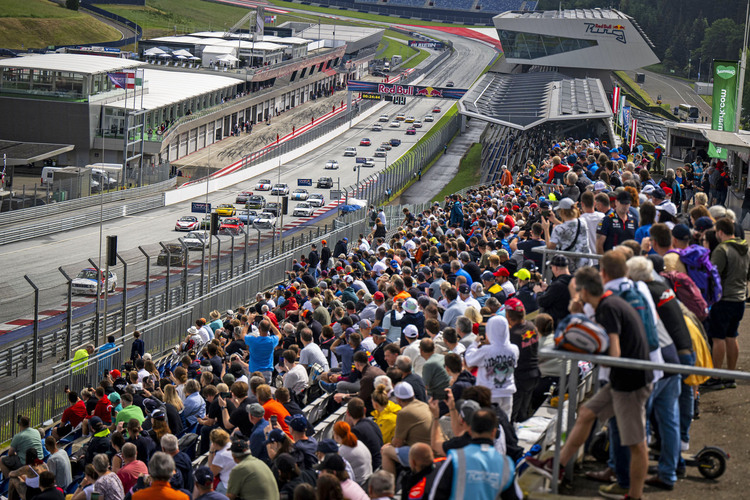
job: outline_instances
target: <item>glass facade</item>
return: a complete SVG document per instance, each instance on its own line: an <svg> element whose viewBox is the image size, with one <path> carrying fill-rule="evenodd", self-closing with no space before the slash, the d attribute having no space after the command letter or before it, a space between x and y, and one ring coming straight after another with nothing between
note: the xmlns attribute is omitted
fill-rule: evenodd
<svg viewBox="0 0 750 500"><path fill-rule="evenodd" d="M530 33L526 33L506 30L498 30L499 37L506 58L527 59L534 59L569 52L585 48L596 46L597 40L589 40Z"/></svg>
<svg viewBox="0 0 750 500"><path fill-rule="evenodd" d="M0 91L6 93L17 93L47 97L53 97L67 99L84 100L91 96L116 89L105 73L90 75L76 72L8 67L1 67L0 72Z"/></svg>

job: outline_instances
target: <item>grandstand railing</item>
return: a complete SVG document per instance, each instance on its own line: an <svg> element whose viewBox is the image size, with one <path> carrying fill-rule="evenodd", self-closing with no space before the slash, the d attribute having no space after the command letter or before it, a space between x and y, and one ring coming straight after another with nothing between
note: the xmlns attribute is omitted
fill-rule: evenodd
<svg viewBox="0 0 750 500"><path fill-rule="evenodd" d="M588 354L548 349L539 349L539 355L540 359L555 359L570 360L576 362L585 361L602 366L644 370L658 370L669 373L676 374L705 376L723 379L730 379L750 381L750 373L746 372L700 367L669 363L658 363L649 361L599 355ZM567 408L568 405L558 404L558 412L555 431L555 448L552 478L552 492L557 495L558 489L558 473L560 469L560 454L563 435L569 436L575 422L575 409ZM563 369L560 376L559 393L563 393L563 388L567 388L569 396L569 401L575 401L578 405L582 400L578 394L577 378L573 376L568 377ZM561 464L568 465L565 470L572 473L573 469L572 464ZM564 411L567 411L566 426L563 430ZM560 401L564 400L561 396Z"/></svg>

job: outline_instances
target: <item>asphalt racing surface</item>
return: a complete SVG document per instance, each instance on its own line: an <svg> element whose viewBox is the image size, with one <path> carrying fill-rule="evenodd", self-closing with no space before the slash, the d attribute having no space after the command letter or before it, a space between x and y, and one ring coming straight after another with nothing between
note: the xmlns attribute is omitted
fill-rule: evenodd
<svg viewBox="0 0 750 500"><path fill-rule="evenodd" d="M388 164L392 163L438 121L443 113L432 113L433 106L440 106L444 113L455 101L438 99L412 98L403 106L387 105L332 141L301 157L269 172L226 189L210 193L207 200L214 206L224 203L233 204L239 191L253 191L259 178L267 178L274 182L287 183L292 191L297 187L297 178L312 178L314 184L319 177L327 176L340 181L342 188L357 182L357 173L353 171L354 157L343 157L345 147L357 147L357 156L372 157L379 144L392 138L401 139L402 144L388 152ZM94 219L91 225L80 229L2 246L0 250L0 265L5 273L0 295L13 300L4 300L0 312L0 324L15 322L17 330L12 331L13 335L2 335L4 328L0 326L0 346L32 333L28 318L33 318L33 296L31 288L23 278L27 274L40 288L40 311L42 319L50 316L45 314L63 310L66 303L66 282L57 267L61 267L72 277L88 265L87 258L98 262L100 250L100 232L98 222ZM118 235L118 251L128 263L128 289L144 285L146 260L138 249L141 245L152 257L151 278L164 273L165 268L155 266L155 258L161 248L159 242L174 241L185 234L173 231L175 222L181 216L190 214L190 201L103 223L101 235ZM442 33L440 37L453 40L456 53L443 66L434 70L421 84L441 86L448 80L453 80L458 88L468 88L495 56L495 50L487 45L468 39ZM399 128L387 127L398 112L423 120L423 127L418 129L416 135L405 135L409 124L402 123ZM362 179L385 167L384 158L375 158L375 167L363 169L360 175ZM382 113L390 115L381 132L372 132L371 127ZM74 307L89 308L95 298L74 296ZM285 232L302 223L290 215L284 217ZM339 161L339 170L324 170L325 162L332 159ZM118 276L118 292L123 288L122 266L112 268ZM323 193L328 205L330 190L317 190L314 186L306 189L311 193ZM370 147L358 146L364 136L373 141ZM424 115L434 115L436 122L424 122ZM111 297L110 308L121 301L116 295ZM274 201L269 193L261 193L269 201ZM205 201L205 195L191 201ZM290 200L290 214L296 204Z"/></svg>

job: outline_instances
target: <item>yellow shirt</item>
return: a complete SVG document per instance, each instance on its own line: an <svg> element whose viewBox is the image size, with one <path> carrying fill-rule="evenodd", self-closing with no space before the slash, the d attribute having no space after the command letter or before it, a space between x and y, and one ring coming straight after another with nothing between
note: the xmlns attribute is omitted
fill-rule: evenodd
<svg viewBox="0 0 750 500"><path fill-rule="evenodd" d="M399 405L391 401L390 400L382 412L375 410L371 413L380 429L382 434L384 443L390 443L394 437L397 414L401 409Z"/></svg>
<svg viewBox="0 0 750 500"><path fill-rule="evenodd" d="M73 373L82 373L86 371L89 354L85 348L82 348L75 351L71 366L73 369Z"/></svg>

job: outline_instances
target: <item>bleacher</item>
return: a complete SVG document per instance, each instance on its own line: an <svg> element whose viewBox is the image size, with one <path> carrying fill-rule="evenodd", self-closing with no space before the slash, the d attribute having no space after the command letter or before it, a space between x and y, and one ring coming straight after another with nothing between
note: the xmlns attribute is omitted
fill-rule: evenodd
<svg viewBox="0 0 750 500"><path fill-rule="evenodd" d="M387 0L387 3L393 5L401 5L413 7L422 7L426 4L424 0Z"/></svg>
<svg viewBox="0 0 750 500"><path fill-rule="evenodd" d="M534 10L536 6L537 2L522 1L516 0L478 0L476 7L477 9L497 13L516 10Z"/></svg>
<svg viewBox="0 0 750 500"><path fill-rule="evenodd" d="M431 0L431 4L437 8L449 9L464 10L471 10L476 0Z"/></svg>

